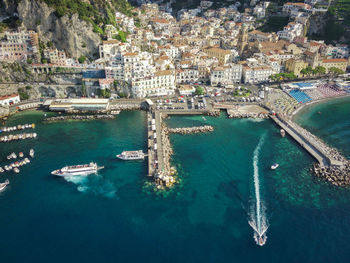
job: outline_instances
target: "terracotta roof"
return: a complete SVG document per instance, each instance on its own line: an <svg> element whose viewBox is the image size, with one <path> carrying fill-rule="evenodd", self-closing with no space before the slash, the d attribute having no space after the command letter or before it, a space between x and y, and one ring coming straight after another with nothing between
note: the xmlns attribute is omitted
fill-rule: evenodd
<svg viewBox="0 0 350 263"><path fill-rule="evenodd" d="M347 62L347 60L345 59L339 58L337 59L327 59L323 60L323 63L336 63L343 62Z"/></svg>
<svg viewBox="0 0 350 263"><path fill-rule="evenodd" d="M129 56L136 56L139 54L137 53L130 52L126 53L123 55L124 57Z"/></svg>
<svg viewBox="0 0 350 263"><path fill-rule="evenodd" d="M8 95L2 96L1 95L0 100L4 100L16 97L19 95L17 94L10 94L12 95Z"/></svg>
<svg viewBox="0 0 350 263"><path fill-rule="evenodd" d="M159 76L172 75L172 72L169 70L163 70L165 71L161 71L155 72L155 76Z"/></svg>

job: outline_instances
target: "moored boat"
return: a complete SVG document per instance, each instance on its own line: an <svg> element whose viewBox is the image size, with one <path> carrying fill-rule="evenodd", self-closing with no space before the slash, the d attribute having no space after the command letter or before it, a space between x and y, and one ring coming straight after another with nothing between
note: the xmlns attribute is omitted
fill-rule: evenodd
<svg viewBox="0 0 350 263"><path fill-rule="evenodd" d="M91 162L90 164L78 165L71 166L67 166L57 170L52 171L51 173L52 175L61 176L77 175L81 175L86 176L90 174L97 173L97 171L104 168L103 166L99 167L96 163Z"/></svg>
<svg viewBox="0 0 350 263"><path fill-rule="evenodd" d="M33 159L34 155L34 150L32 149L31 148L29 153L30 157L32 157Z"/></svg>
<svg viewBox="0 0 350 263"><path fill-rule="evenodd" d="M285 137L286 134L284 129L281 129L280 132L281 136L284 137Z"/></svg>
<svg viewBox="0 0 350 263"><path fill-rule="evenodd" d="M16 167L12 170L16 173L19 173L21 171Z"/></svg>
<svg viewBox="0 0 350 263"><path fill-rule="evenodd" d="M0 184L0 191L1 191L5 190L8 184L10 183L8 179L6 179L5 182L1 183Z"/></svg>
<svg viewBox="0 0 350 263"><path fill-rule="evenodd" d="M145 156L145 154L141 151L143 150L138 150L136 151L124 151L120 154L116 155L117 158L124 160L143 160Z"/></svg>

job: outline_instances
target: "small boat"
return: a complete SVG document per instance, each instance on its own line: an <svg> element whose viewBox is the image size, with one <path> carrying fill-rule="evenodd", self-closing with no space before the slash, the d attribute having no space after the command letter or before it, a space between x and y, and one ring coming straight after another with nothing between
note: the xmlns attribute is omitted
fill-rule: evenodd
<svg viewBox="0 0 350 263"><path fill-rule="evenodd" d="M120 154L116 155L117 158L124 160L143 160L145 156L145 154L141 151L143 150L138 150L136 151L124 151Z"/></svg>
<svg viewBox="0 0 350 263"><path fill-rule="evenodd" d="M17 167L13 169L15 173L19 173L20 171Z"/></svg>
<svg viewBox="0 0 350 263"><path fill-rule="evenodd" d="M8 184L10 183L8 179L6 179L5 182L1 183L0 184L0 191L1 191L5 190Z"/></svg>
<svg viewBox="0 0 350 263"><path fill-rule="evenodd" d="M20 159L21 158L24 156L23 152L20 152L19 155Z"/></svg>
<svg viewBox="0 0 350 263"><path fill-rule="evenodd" d="M275 163L271 165L271 169L274 170L278 168L279 166L279 164Z"/></svg>
<svg viewBox="0 0 350 263"><path fill-rule="evenodd" d="M280 132L281 136L284 137L285 137L286 134L284 129L281 129Z"/></svg>
<svg viewBox="0 0 350 263"><path fill-rule="evenodd" d="M5 171L1 166L0 169L0 173L3 173Z"/></svg>
<svg viewBox="0 0 350 263"><path fill-rule="evenodd" d="M34 155L34 150L32 149L31 148L29 153L30 157L32 157L33 159Z"/></svg>

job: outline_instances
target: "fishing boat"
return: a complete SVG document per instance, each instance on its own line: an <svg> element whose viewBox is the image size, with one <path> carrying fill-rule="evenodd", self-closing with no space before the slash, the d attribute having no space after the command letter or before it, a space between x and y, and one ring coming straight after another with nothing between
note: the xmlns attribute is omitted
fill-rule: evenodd
<svg viewBox="0 0 350 263"><path fill-rule="evenodd" d="M5 190L8 184L10 183L8 179L6 179L5 182L1 183L0 184L0 191L1 191Z"/></svg>
<svg viewBox="0 0 350 263"><path fill-rule="evenodd" d="M117 158L124 160L143 160L145 156L145 154L141 151L143 150L138 150L136 151L124 151L120 154L116 155Z"/></svg>
<svg viewBox="0 0 350 263"><path fill-rule="evenodd" d="M34 150L32 149L31 148L29 153L30 157L32 157L33 159L34 155Z"/></svg>
<svg viewBox="0 0 350 263"><path fill-rule="evenodd" d="M78 165L71 166L67 166L57 170L52 171L51 174L53 175L65 177L63 176L76 175L88 176L86 175L97 173L97 171L104 168L105 167L101 166L100 167L95 163L91 162L90 164Z"/></svg>
<svg viewBox="0 0 350 263"><path fill-rule="evenodd" d="M279 164L275 163L271 165L271 169L274 170L278 168L279 166Z"/></svg>
<svg viewBox="0 0 350 263"><path fill-rule="evenodd" d="M280 132L281 136L284 137L285 137L286 134L284 129L281 129Z"/></svg>

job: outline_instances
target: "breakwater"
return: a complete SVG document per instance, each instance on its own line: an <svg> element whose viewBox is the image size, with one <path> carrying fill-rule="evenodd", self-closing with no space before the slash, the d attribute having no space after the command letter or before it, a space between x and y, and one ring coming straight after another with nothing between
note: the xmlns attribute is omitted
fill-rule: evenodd
<svg viewBox="0 0 350 263"><path fill-rule="evenodd" d="M316 136L310 132L291 121L286 120L275 116L270 117L307 151L319 162L315 163L312 170L313 174L320 178L322 178L334 185L339 186L343 186L350 185L350 162L337 150L329 146Z"/></svg>
<svg viewBox="0 0 350 263"><path fill-rule="evenodd" d="M102 114L100 115L72 115L58 116L46 118L43 120L46 122L52 122L70 120L77 120L81 121L86 120L110 120L115 118L115 116L111 114L106 114L102 115Z"/></svg>
<svg viewBox="0 0 350 263"><path fill-rule="evenodd" d="M179 128L168 128L168 132L170 133L185 134L193 134L206 132L210 132L214 131L214 130L213 126L208 125L204 125L204 126L191 127Z"/></svg>

